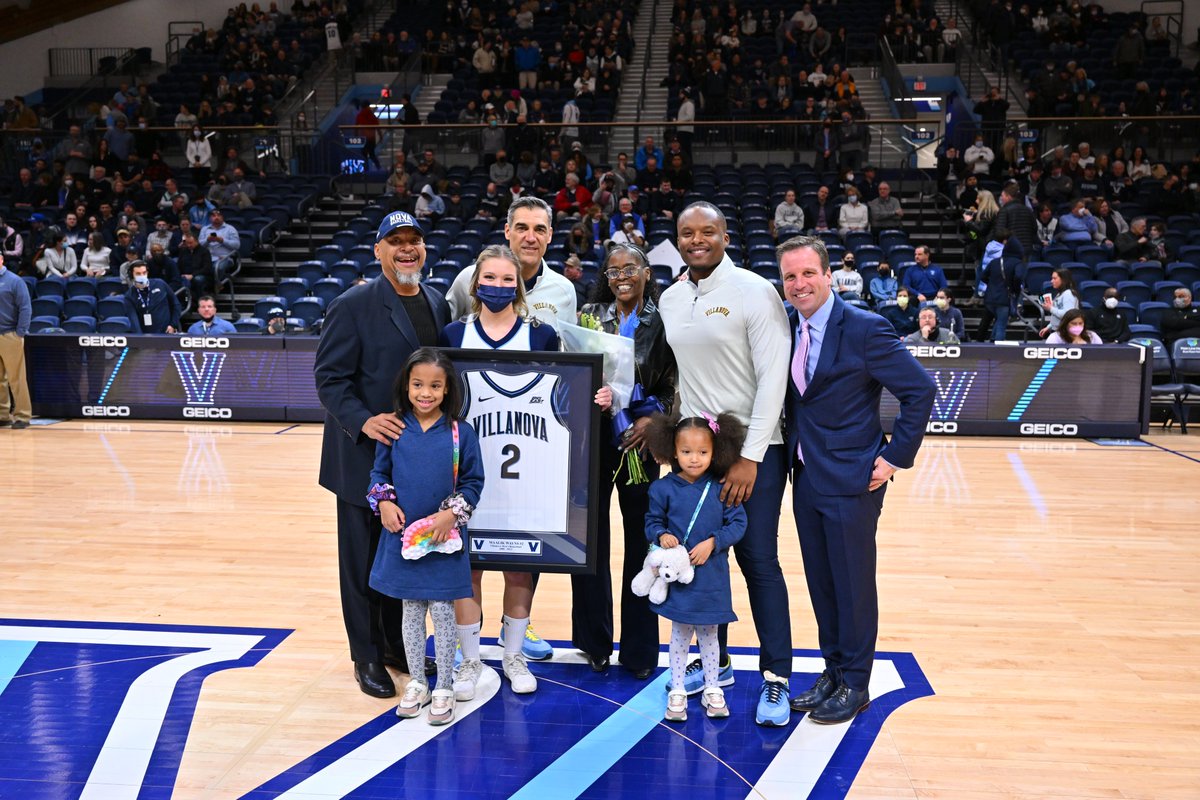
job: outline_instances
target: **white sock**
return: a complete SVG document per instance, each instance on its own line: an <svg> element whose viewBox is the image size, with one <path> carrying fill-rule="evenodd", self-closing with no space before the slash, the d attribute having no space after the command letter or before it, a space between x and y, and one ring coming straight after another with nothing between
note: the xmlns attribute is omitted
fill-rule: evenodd
<svg viewBox="0 0 1200 800"><path fill-rule="evenodd" d="M459 640L464 660L480 660L480 637L481 623L478 622L470 625L458 625L457 628Z"/></svg>
<svg viewBox="0 0 1200 800"><path fill-rule="evenodd" d="M526 630L529 624L529 617L515 619L504 615L503 619L504 633L504 655L515 655L521 652L523 645Z"/></svg>

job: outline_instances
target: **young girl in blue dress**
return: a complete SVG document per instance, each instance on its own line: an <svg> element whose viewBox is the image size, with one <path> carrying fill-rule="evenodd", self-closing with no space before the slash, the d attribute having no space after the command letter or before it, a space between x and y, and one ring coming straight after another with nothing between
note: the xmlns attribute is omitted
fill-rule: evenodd
<svg viewBox="0 0 1200 800"><path fill-rule="evenodd" d="M671 464L672 472L651 484L645 534L650 543L664 548L687 547L696 574L690 584L670 583L666 600L650 608L672 622L670 649L671 685L664 719L679 723L687 718L687 695L684 687L686 663L694 634L698 641L704 673L703 705L709 718L724 718L730 714L718 681L719 663L717 625L737 621L732 606L727 550L744 536L747 524L745 510L740 506L726 507L719 500L722 478L739 457L747 428L728 413L715 417L669 418L656 414L647 431L646 440L658 461Z"/></svg>
<svg viewBox="0 0 1200 800"><path fill-rule="evenodd" d="M403 643L409 665L424 663L427 611L433 620L438 683L432 693L421 670L414 671L395 713L407 718L419 716L424 705L430 705L427 720L432 725L445 725L454 719L453 667L457 638L453 600L472 596L471 570L466 546L467 525L484 486L484 471L477 435L468 423L458 419L463 399L457 372L448 357L434 348L422 348L413 353L398 376L393 391L395 410L406 426L405 434L389 445L377 444L368 498L387 532L381 538L368 584L384 595L403 600ZM403 557L405 527L431 516L430 542L441 546L455 539L452 529L457 528L459 546L456 552L430 551L415 559Z"/></svg>

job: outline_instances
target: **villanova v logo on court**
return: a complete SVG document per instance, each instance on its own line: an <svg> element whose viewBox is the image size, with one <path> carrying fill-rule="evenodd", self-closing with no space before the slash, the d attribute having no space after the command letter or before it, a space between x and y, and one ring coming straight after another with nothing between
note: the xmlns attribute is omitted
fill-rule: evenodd
<svg viewBox="0 0 1200 800"><path fill-rule="evenodd" d="M847 726L818 726L793 713L786 728L762 728L753 723L759 681L756 651L732 647L737 682L725 690L733 715L727 720L708 720L696 706L685 725L662 724L667 670L648 682L634 681L617 669L597 676L574 651L559 649L554 661L536 665L540 688L535 695L514 695L492 669L484 672L474 701L459 704L454 723L441 728L395 717L391 703L378 717L244 795L248 798L372 797L568 799L657 797L696 800L736 798L840 798L846 795L889 714L904 703L934 693L912 655L878 652L871 684L872 706ZM12 620L0 620L0 798L171 798L204 678L220 670L254 666L290 634L286 630ZM807 686L822 666L817 653L795 652L793 686ZM485 646L483 656L494 665L500 649Z"/></svg>

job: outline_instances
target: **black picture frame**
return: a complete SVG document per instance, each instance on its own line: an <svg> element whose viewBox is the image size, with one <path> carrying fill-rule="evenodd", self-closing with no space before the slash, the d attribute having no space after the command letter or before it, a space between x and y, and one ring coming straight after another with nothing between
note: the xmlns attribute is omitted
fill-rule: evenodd
<svg viewBox="0 0 1200 800"><path fill-rule="evenodd" d="M446 352L458 370L464 398L463 419L474 427L484 453L486 475L484 496L468 528L466 543L474 569L594 575L598 565L598 520L601 510L595 500L599 492L601 413L593 398L602 384L603 356L596 354L549 352L528 352L447 348ZM497 375L523 377L535 372L544 377L527 379L509 400L518 403L524 391L537 384L552 392L553 427L556 420L568 431L564 449L562 430L538 446L550 452L519 467L512 460L514 444L504 445L508 459L502 461L488 450L518 435L504 425L512 423L508 412L482 411L470 387L496 384L486 382ZM556 476L563 472L558 459L565 458L565 488L547 484L544 491L531 491L528 483L516 486L504 506L510 506L524 496L534 502L562 499L565 503L565 524L560 532L548 521L557 516L557 506L522 516L525 525L519 524L512 511L496 512L485 507L493 486L499 486L500 473L506 469L517 474L503 476L520 482L532 480L527 470ZM538 440L537 419L528 440ZM530 530L530 521L537 519L543 530ZM553 389L540 382L548 376L553 380Z"/></svg>

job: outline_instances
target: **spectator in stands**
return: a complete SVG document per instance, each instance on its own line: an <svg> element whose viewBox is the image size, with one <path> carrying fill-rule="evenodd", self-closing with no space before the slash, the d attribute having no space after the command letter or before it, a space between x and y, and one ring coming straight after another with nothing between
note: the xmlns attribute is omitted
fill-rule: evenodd
<svg viewBox="0 0 1200 800"><path fill-rule="evenodd" d="M684 155L690 161L692 157L692 144L694 136L694 122L696 118L696 110L690 87L683 87L679 93L680 103L675 120L675 134L678 138Z"/></svg>
<svg viewBox="0 0 1200 800"><path fill-rule="evenodd" d="M844 168L858 169L862 163L863 149L866 144L866 127L855 120L847 110L841 114L841 124L838 129L838 137L839 165Z"/></svg>
<svg viewBox="0 0 1200 800"><path fill-rule="evenodd" d="M15 229L8 225L4 219L0 216L0 251L3 257L3 262L15 271L20 265L22 255L24 251L24 242L21 236Z"/></svg>
<svg viewBox="0 0 1200 800"><path fill-rule="evenodd" d="M511 162L507 159L507 151L502 148L495 152L495 160L489 168L489 177L491 181L500 186L506 187L511 184L515 176L515 168Z"/></svg>
<svg viewBox="0 0 1200 800"><path fill-rule="evenodd" d="M79 262L79 270L87 277L94 278L103 277L109 273L111 261L111 249L107 246L103 234L98 231L93 231L88 236L88 246L83 252Z"/></svg>
<svg viewBox="0 0 1200 800"><path fill-rule="evenodd" d="M816 152L816 158L814 164L816 171L825 172L836 168L838 161L838 149L839 139L832 127L832 120L825 119L820 129L814 136L814 145Z"/></svg>
<svg viewBox="0 0 1200 800"><path fill-rule="evenodd" d="M1076 196L1074 181L1065 171L1064 164L1056 159L1050 166L1050 174L1042 179L1039 191L1039 197L1046 202L1056 206L1069 202Z"/></svg>
<svg viewBox="0 0 1200 800"><path fill-rule="evenodd" d="M169 248L171 244L173 236L167 221L163 219L159 219L155 223L154 231L147 237L145 245L144 254L146 258L150 257L151 249L154 244L158 244L165 250Z"/></svg>
<svg viewBox="0 0 1200 800"><path fill-rule="evenodd" d="M860 192L857 187L851 186L845 190L846 203L839 208L839 233L843 239L851 232L860 231L870 231L869 210L867 204L861 202Z"/></svg>
<svg viewBox="0 0 1200 800"><path fill-rule="evenodd" d="M1175 260L1175 255L1169 241L1166 237L1166 224L1160 220L1150 224L1149 243L1154 251L1154 258L1165 265Z"/></svg>
<svg viewBox="0 0 1200 800"><path fill-rule="evenodd" d="M663 159L663 152L661 148L656 145L653 137L647 135L643 144L635 153L635 174L645 169L649 160L653 158L656 164L661 164Z"/></svg>
<svg viewBox="0 0 1200 800"><path fill-rule="evenodd" d="M899 288L899 284L893 274L891 266L887 261L882 261L877 265L876 276L872 278L869 286L870 294L876 309L895 303Z"/></svg>
<svg viewBox="0 0 1200 800"><path fill-rule="evenodd" d="M811 226L811 232L818 233L825 231L838 230L840 207L830 200L830 190L826 185L818 188L816 198L803 207L806 222Z"/></svg>
<svg viewBox="0 0 1200 800"><path fill-rule="evenodd" d="M1092 244L1099 233L1099 225L1088 209L1085 200L1077 199L1072 203L1070 212L1061 216L1059 220L1057 236L1059 242L1073 247L1083 244Z"/></svg>
<svg viewBox="0 0 1200 800"><path fill-rule="evenodd" d="M192 134L187 144L186 151L187 161L191 169L193 183L200 187L207 185L211 177L212 157L211 145L199 126L192 127Z"/></svg>
<svg viewBox="0 0 1200 800"><path fill-rule="evenodd" d="M86 178L89 172L92 153L92 148L79 125L71 125L68 130L68 135L58 145L54 151L54 158L63 162L65 174L74 176L76 180L82 180Z"/></svg>
<svg viewBox="0 0 1200 800"><path fill-rule="evenodd" d="M54 277L66 279L74 276L78 268L78 260L75 251L65 243L66 236L56 225L48 229L45 239L35 255L34 261L37 272L41 277Z"/></svg>
<svg viewBox="0 0 1200 800"><path fill-rule="evenodd" d="M203 245L195 233L189 232L182 236L176 267L182 280L188 282L192 296L197 297L217 289L216 273L213 258L208 248Z"/></svg>
<svg viewBox="0 0 1200 800"><path fill-rule="evenodd" d="M166 246L157 242L149 248L149 254L146 260L150 276L163 281L174 291L178 292L183 286L175 260L168 255Z"/></svg>
<svg viewBox="0 0 1200 800"><path fill-rule="evenodd" d="M931 249L926 245L918 245L915 249L914 254L915 264L908 269L903 278L904 286L911 290L919 302L924 303L934 297L939 290L945 289L948 285L943 270L931 262Z"/></svg>
<svg viewBox="0 0 1200 800"><path fill-rule="evenodd" d="M211 336L236 333L236 328L231 322L217 316L215 300L212 295L202 295L197 302L197 309L200 319L188 328L187 333L193 336Z"/></svg>
<svg viewBox="0 0 1200 800"><path fill-rule="evenodd" d="M993 152L998 149L1002 139L1010 103L1002 98L998 87L993 86L988 89L987 95L975 105L973 110L981 119L981 126L984 136ZM968 158L967 163L971 163Z"/></svg>
<svg viewBox="0 0 1200 800"><path fill-rule="evenodd" d="M1135 23L1131 22L1124 35L1117 40L1113 50L1113 63L1120 79L1132 79L1136 77L1139 68L1145 60L1145 42Z"/></svg>
<svg viewBox="0 0 1200 800"><path fill-rule="evenodd" d="M1065 312L1059 325L1046 339L1047 344L1083 345L1090 344L1104 344L1102 338L1094 331L1088 328L1086 315L1079 309L1070 309Z"/></svg>
<svg viewBox="0 0 1200 800"><path fill-rule="evenodd" d="M542 58L542 54L538 43L527 36L523 36L518 47L515 49L514 56L518 77L518 87L523 90L536 90L538 74Z"/></svg>
<svg viewBox="0 0 1200 800"><path fill-rule="evenodd" d="M1115 255L1118 260L1131 264L1147 262L1156 259L1157 253L1147 234L1147 220L1143 217L1138 217L1131 222L1127 231L1118 235L1115 244Z"/></svg>
<svg viewBox="0 0 1200 800"><path fill-rule="evenodd" d="M438 194L432 184L425 184L421 189L414 208L414 216L431 230L445 213L445 204L443 200Z"/></svg>
<svg viewBox="0 0 1200 800"><path fill-rule="evenodd" d="M411 196L409 188L409 178L405 168L405 160L401 157L396 158L385 184L385 194L391 198L391 210L400 210L407 209L411 202Z"/></svg>
<svg viewBox="0 0 1200 800"><path fill-rule="evenodd" d="M581 308L586 302L592 285L584 280L584 273L580 259L575 253L567 256L563 266L563 276L572 283L576 294L577 307Z"/></svg>
<svg viewBox="0 0 1200 800"><path fill-rule="evenodd" d="M1166 343L1170 347L1177 339L1200 337L1200 309L1192 305L1193 297L1191 290L1185 287L1177 287L1174 292L1172 307L1166 310L1162 315L1160 325Z"/></svg>
<svg viewBox="0 0 1200 800"><path fill-rule="evenodd" d="M580 184L579 178L573 171L565 175L565 186L556 194L554 202L555 220L582 218L583 211L591 205L591 192L585 187Z"/></svg>
<svg viewBox="0 0 1200 800"><path fill-rule="evenodd" d="M1139 145L1134 147L1132 153L1130 160L1126 163L1126 170L1131 180L1135 183L1145 178L1151 177L1152 170L1152 166L1146 155L1145 149Z"/></svg>
<svg viewBox="0 0 1200 800"><path fill-rule="evenodd" d="M1051 292L1043 297L1043 307L1048 313L1047 325L1041 329L1040 334L1044 338L1052 331L1059 327L1066 312L1070 310L1079 308L1080 304L1072 274L1068 268L1059 267L1052 271L1051 280Z"/></svg>
<svg viewBox="0 0 1200 800"><path fill-rule="evenodd" d="M907 288L902 286L897 290L895 303L884 306L879 312L894 328L898 336L905 337L918 330L919 313L918 304L912 301L911 293Z"/></svg>
<svg viewBox="0 0 1200 800"><path fill-rule="evenodd" d="M956 334L948 329L939 325L935 307L924 307L918 313L918 329L904 337L905 345L952 344L959 344L960 340Z"/></svg>
<svg viewBox="0 0 1200 800"><path fill-rule="evenodd" d="M1038 206L1037 215L1037 236L1039 247L1039 253L1054 242L1057 234L1058 224L1058 219L1054 216L1053 209L1049 204L1043 203Z"/></svg>
<svg viewBox="0 0 1200 800"><path fill-rule="evenodd" d="M862 299L864 284L862 275L857 271L854 253L846 252L842 260L842 268L832 272L832 284L834 290L842 300L846 301Z"/></svg>
<svg viewBox="0 0 1200 800"><path fill-rule="evenodd" d="M784 200L777 205L772 222L772 230L776 240L781 242L793 236L803 234L805 227L805 217L804 210L796 203L796 192L792 189L788 189L785 193Z"/></svg>
<svg viewBox="0 0 1200 800"><path fill-rule="evenodd" d="M618 213L612 217L608 232L610 238L625 227L626 223L631 223L641 236L645 237L645 224L642 216L634 211L632 201L627 196L618 201Z"/></svg>
<svg viewBox="0 0 1200 800"><path fill-rule="evenodd" d="M976 175L988 175L996 158L992 148L988 146L981 131L975 135L973 144L965 151L963 158L966 165Z"/></svg>
<svg viewBox="0 0 1200 800"><path fill-rule="evenodd" d="M181 331L180 308L174 293L163 281L150 278L147 265L142 260L136 260L130 265L131 285L124 297L126 312L136 333L162 333L173 334Z"/></svg>
<svg viewBox="0 0 1200 800"><path fill-rule="evenodd" d="M939 326L953 332L960 341L966 339L964 318L962 312L954 305L953 298L947 289L939 289L934 298L934 306Z"/></svg>
<svg viewBox="0 0 1200 800"><path fill-rule="evenodd" d="M904 213L898 198L891 195L890 185L882 181L879 185L879 196L868 204L871 228L876 231L899 228L901 227Z"/></svg>
<svg viewBox="0 0 1200 800"><path fill-rule="evenodd" d="M103 141L107 142L109 150L115 159L123 164L128 162L133 150L134 139L133 134L128 131L128 120L123 117L116 121L115 127L109 128L104 135Z"/></svg>
<svg viewBox="0 0 1200 800"><path fill-rule="evenodd" d="M1103 343L1123 343L1129 341L1132 337L1128 321L1124 313L1119 309L1120 299L1118 290L1113 286L1105 290L1102 304L1098 307L1092 309L1087 312L1086 326L1089 331L1094 331Z"/></svg>
<svg viewBox="0 0 1200 800"><path fill-rule="evenodd" d="M376 130L380 123L369 102L356 99L355 104L357 111L355 118L356 131L363 140L363 147L362 151L364 170L373 162L377 170L382 168L376 152L377 140ZM407 35L406 30L402 34Z"/></svg>
<svg viewBox="0 0 1200 800"><path fill-rule="evenodd" d="M236 228L225 221L223 213L220 209L214 209L211 213L209 221L200 231L200 239L208 249L212 258L218 285L224 275L235 266L240 247L240 235Z"/></svg>
<svg viewBox="0 0 1200 800"><path fill-rule="evenodd" d="M646 193L649 194L656 191L662 179L663 173L659 167L659 161L654 157L647 158L645 167L638 171L637 182L639 186L643 187Z"/></svg>
<svg viewBox="0 0 1200 800"><path fill-rule="evenodd" d="M1103 237L1105 246L1112 248L1120 235L1129 229L1129 225L1121 214L1112 207L1108 200L1100 199L1094 205L1094 216L1098 224L1099 232Z"/></svg>

